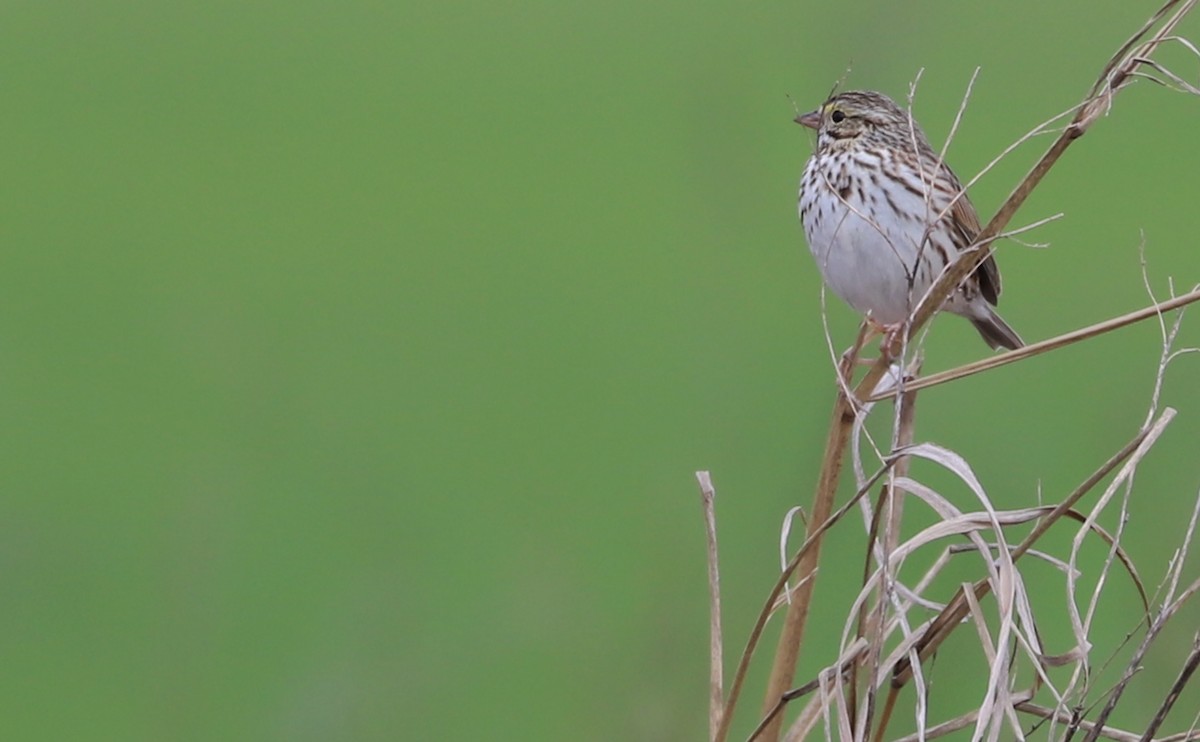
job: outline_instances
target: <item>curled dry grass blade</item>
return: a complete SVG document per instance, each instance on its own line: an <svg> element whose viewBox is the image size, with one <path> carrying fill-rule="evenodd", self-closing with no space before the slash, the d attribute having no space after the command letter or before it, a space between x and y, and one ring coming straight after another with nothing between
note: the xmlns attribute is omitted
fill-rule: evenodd
<svg viewBox="0 0 1200 742"><path fill-rule="evenodd" d="M1034 529L1011 553L1012 560L1016 561L1044 535L1054 523L1069 511L1078 500L1095 487L1103 478L1132 457L1135 462L1145 455L1175 415L1175 411L1168 408L1150 428L1141 432L1132 440L1099 468L1048 515L1040 521ZM947 606L924 633L922 640L916 648L917 658L924 660L941 645L966 614L968 607L964 592L961 588ZM899 689L911 678L912 668L910 660L906 659L897 664L892 681L893 688ZM988 580L978 580L972 588L976 601L992 590Z"/></svg>

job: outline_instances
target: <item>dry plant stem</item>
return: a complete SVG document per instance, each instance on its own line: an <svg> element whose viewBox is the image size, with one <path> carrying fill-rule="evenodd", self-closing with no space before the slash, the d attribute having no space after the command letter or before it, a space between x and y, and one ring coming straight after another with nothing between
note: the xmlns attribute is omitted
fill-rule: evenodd
<svg viewBox="0 0 1200 742"><path fill-rule="evenodd" d="M871 545L866 551L867 559L864 564L863 581L864 587L871 575L871 553L878 553L886 573L890 556L895 550L899 541L904 492L895 486L896 479L908 476L910 461L909 456L901 456L897 460L887 481L881 489L880 496L872 521L870 540L872 545L878 540L881 522L883 534L878 552ZM857 636L867 640L871 650L868 656L868 678L876 678L883 645L882 637L884 608L888 605L886 577L877 597L876 614L869 620L866 604L860 609ZM899 407L899 422L892 450L901 450L913 444L914 439L916 392L904 391ZM873 719L876 695L873 683L868 680L866 685L867 701L861 725L857 724L859 678L856 664L849 681L851 725L869 729ZM914 368L913 373L919 373L919 365Z"/></svg>
<svg viewBox="0 0 1200 742"><path fill-rule="evenodd" d="M868 479L860 490L826 520L825 524L813 532L813 537L807 539L781 573L769 594L752 630L734 676L721 725L716 738L717 742L723 742L727 737L734 710L747 674L749 663L778 597L784 593L788 581L796 572L801 562L820 540L821 536L844 517L856 504L890 469L891 461ZM787 700L785 692L776 704L765 714L765 718L751 740L781 712Z"/></svg>
<svg viewBox="0 0 1200 742"><path fill-rule="evenodd" d="M894 713L899 693L899 688L892 686L889 690L881 716L880 721L873 738L873 742L882 742L885 731Z"/></svg>
<svg viewBox="0 0 1200 742"><path fill-rule="evenodd" d="M978 716L978 710L974 710L953 719L936 725L925 730L923 735L914 734L901 737L894 742L919 742L923 739L933 739L962 729L975 723ZM1032 693L1026 692L1019 697L1027 701L1032 697Z"/></svg>
<svg viewBox="0 0 1200 742"><path fill-rule="evenodd" d="M1019 711L1046 720L1054 720L1065 725L1073 725L1078 728L1120 742L1136 742L1143 737L1138 734L1110 727L1105 727L1054 709L1025 701L1013 706ZM1175 735L1165 738L1161 738L1156 742L1184 742L1191 740L1200 739L1200 732L1195 735Z"/></svg>
<svg viewBox="0 0 1200 742"><path fill-rule="evenodd" d="M897 477L907 477L909 469L909 457L901 456L893 468L893 474L888 485L887 516L884 545L885 556L892 553L898 547L903 508L903 490L897 490L892 483ZM908 389L906 380L901 387L904 391L899 408L899 423L893 450L903 450L914 443L916 391ZM909 373L915 375L920 373L920 363L906 371L906 378Z"/></svg>
<svg viewBox="0 0 1200 742"><path fill-rule="evenodd" d="M847 679L852 669L861 661L861 657L867 648L866 643L859 639L836 666L822 671L817 677L801 686L788 691L781 698L775 709L763 718L748 739L753 742L777 714L781 713L786 704L810 694L821 688L823 684L827 684L830 677L837 675L843 682Z"/></svg>
<svg viewBox="0 0 1200 742"><path fill-rule="evenodd" d="M1043 518L1033 530L1011 553L1011 559L1015 562L1032 547L1041 536L1082 497L1128 458L1139 452L1144 453L1156 440L1175 415L1175 411L1168 407L1153 425L1142 431L1132 440L1098 469L1049 514ZM936 618L929 625L913 651L921 662L928 658L957 627L969 609L964 591L960 589ZM912 675L912 660L911 656L898 662L893 672L892 695L909 681ZM972 591L975 599L979 600L991 590L991 584L986 580L982 579L976 582ZM889 697L889 705L894 700Z"/></svg>
<svg viewBox="0 0 1200 742"><path fill-rule="evenodd" d="M818 677L804 684L785 693L781 700L787 702L798 699L811 693L820 687L821 679ZM863 643L860 651L854 653L839 664L836 670L837 674L846 675L852 671L855 665L859 662L861 655L861 651L865 651L866 647Z"/></svg>
<svg viewBox="0 0 1200 742"><path fill-rule="evenodd" d="M839 391L834 407L820 475L809 517L806 545L812 544L798 563L796 574L800 582L789 604L771 672L763 705L763 714L770 714L778 705L783 695L792 685L804 630L810 606L816 568L819 558L823 527L832 511L846 446L855 417L855 405L844 391ZM778 740L783 718L777 714L763 731L763 739ZM876 364L867 375L868 380L874 373L876 383L887 367L886 362ZM856 358L859 348L854 348L850 355ZM864 397L861 383L857 396Z"/></svg>
<svg viewBox="0 0 1200 742"><path fill-rule="evenodd" d="M870 578L872 545L878 541L882 517L893 488L890 482L881 487L880 497L871 521L862 579L864 586ZM849 708L852 716L850 722L852 726L858 727L857 711L859 706L858 695L860 682L858 665L854 665L848 679ZM869 617L870 606L865 602L859 608L856 635L860 641L864 640L870 630L868 626L877 626L880 621L870 622ZM875 676L878 664L878 656L882 647L873 640L870 645L872 649L868 679ZM871 702L865 714L864 724L869 725L873 710L874 693L868 686L865 690ZM884 605L884 596L880 593L878 605L882 611Z"/></svg>
<svg viewBox="0 0 1200 742"><path fill-rule="evenodd" d="M1169 39L1176 26L1195 4L1195 0L1189 0L1181 3L1181 0L1169 0L1133 35L1129 38L1108 63L1101 78L1092 89L1093 96L1097 95L1102 85L1119 74L1123 77L1129 76L1136 64L1122 72L1122 62L1129 60L1144 63L1162 41ZM1175 7L1175 13L1154 36L1150 42L1144 43L1138 51L1134 52L1134 48L1150 29L1168 14ZM1114 85L1119 86L1125 84L1125 79L1114 80Z"/></svg>
<svg viewBox="0 0 1200 742"><path fill-rule="evenodd" d="M1086 132L1095 121L1109 109L1117 92L1132 80L1131 76L1170 34L1181 19L1192 9L1197 0L1169 0L1113 57L1070 122L1047 151L1018 185L975 239L975 248L963 252L959 259L949 265L918 306L909 324L908 334L910 338L933 316L951 294L990 254L990 245L1004 229L1026 199L1071 144ZM1139 43L1152 27L1175 6L1181 6L1147 41Z"/></svg>
<svg viewBox="0 0 1200 742"><path fill-rule="evenodd" d="M1165 720L1166 716L1174 705L1188 682L1200 663L1200 634L1193 638L1193 646L1175 682L1143 735L1142 740L1147 741L1152 739L1154 734Z"/></svg>
<svg viewBox="0 0 1200 742"><path fill-rule="evenodd" d="M709 710L710 738L714 740L723 714L723 656L717 545L714 500L715 490L709 471L697 471L696 476L701 492L706 527L707 547L708 577L710 596L710 706Z"/></svg>
<svg viewBox="0 0 1200 742"><path fill-rule="evenodd" d="M1139 451L1145 451L1154 443L1177 413L1173 408L1167 407L1154 423L1145 427L1138 435L1106 462L1039 523L1013 551L1013 560L1018 559L1031 548L1042 535L1063 515L1070 511L1077 502L1106 476L1126 459Z"/></svg>
<svg viewBox="0 0 1200 742"><path fill-rule="evenodd" d="M1200 580L1189 585L1179 598L1161 610L1147 629L1146 635L1130 660L1123 676L1110 694L1095 723L1099 726L1103 726L1121 698L1131 679L1142 667L1145 655L1165 625L1176 613L1200 588ZM1085 738L1084 742L1094 742L1098 734L1094 730Z"/></svg>
<svg viewBox="0 0 1200 742"><path fill-rule="evenodd" d="M1067 346L1183 307L1200 300L1200 289L1181 296L1080 329L1010 351L995 355L952 369L932 374L906 382L905 391L917 391L973 375ZM895 396L895 390L868 397L867 402L879 401Z"/></svg>
<svg viewBox="0 0 1200 742"><path fill-rule="evenodd" d="M899 422L896 444L898 448L912 445L914 440L916 392L905 389L900 399ZM887 529L885 533L885 555L892 553L898 545L902 510L903 493L889 486L888 506L889 510ZM870 729L877 696L877 690L873 680L878 676L878 662L883 643L879 641L872 644L875 650L872 654L868 685L869 696L867 714L863 729ZM890 722L895 706L895 698L889 695L884 711L879 721L875 738L881 739ZM902 457L897 463L897 468L904 467L890 479L893 483L898 476L907 476L909 464L909 457ZM886 602L886 595L881 591L879 598L881 610ZM920 371L919 364L914 370L914 374ZM877 624L882 627L882 619Z"/></svg>

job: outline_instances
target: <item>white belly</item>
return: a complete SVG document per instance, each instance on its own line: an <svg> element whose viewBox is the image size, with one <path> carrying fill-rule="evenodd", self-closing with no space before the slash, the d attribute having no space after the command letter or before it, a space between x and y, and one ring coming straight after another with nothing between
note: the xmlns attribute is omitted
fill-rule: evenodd
<svg viewBox="0 0 1200 742"><path fill-rule="evenodd" d="M902 212L919 215L917 219L903 220L893 217L894 209L876 192L844 189L840 199L827 184L821 184L824 198L800 200L801 216L810 249L829 288L853 308L882 324L894 324L905 320L937 275L927 268L914 272L919 245L925 236L926 207L923 199L903 188L892 194L892 203ZM944 261L928 255L939 272ZM923 250L936 250L927 240ZM873 221L866 217L872 212L878 215Z"/></svg>

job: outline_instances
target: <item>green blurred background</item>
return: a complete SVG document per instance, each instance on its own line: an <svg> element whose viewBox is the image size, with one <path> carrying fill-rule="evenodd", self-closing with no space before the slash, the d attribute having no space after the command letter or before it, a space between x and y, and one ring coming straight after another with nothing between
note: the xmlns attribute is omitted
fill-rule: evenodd
<svg viewBox="0 0 1200 742"><path fill-rule="evenodd" d="M2 269L0 278L0 412L4 419L0 725L7 739L218 740L698 740L706 734L707 606L702 522L693 470L712 469L717 486L727 632L734 657L776 573L777 532L785 509L810 499L834 387L819 315L819 282L794 211L795 189L813 138L790 119L817 104L851 64L848 84L902 96L923 67L915 111L934 141L942 142L973 68L983 68L949 161L968 178L1023 131L1078 100L1113 51L1155 8L1143 1L1100 13L1092 2L727 3L11 2L0 11ZM1052 249L1003 246L1004 316L1031 342L1145 305L1137 245L1144 239L1154 288L1195 283L1199 101L1141 84L1071 150L1017 220L1067 215L1029 237ZM918 434L966 455L997 502L1014 506L1060 496L1130 437L1144 416L1159 351L1158 327L1150 323L922 395ZM1155 582L1199 485L1200 389L1195 361L1184 358L1168 377L1163 399L1182 413L1140 475L1126 545ZM849 521L831 545L803 673L831 660L861 553L861 527ZM987 352L965 321L938 320L928 342L927 369L944 369ZM1020 151L972 190L986 218L1049 139ZM1096 641L1119 639L1137 618L1126 580L1118 578ZM838 349L850 342L858 319L831 298L830 321ZM954 662L941 665L947 710L979 701L952 697ZM1194 81L1196 61L1169 55ZM758 707L761 664L745 710Z"/></svg>

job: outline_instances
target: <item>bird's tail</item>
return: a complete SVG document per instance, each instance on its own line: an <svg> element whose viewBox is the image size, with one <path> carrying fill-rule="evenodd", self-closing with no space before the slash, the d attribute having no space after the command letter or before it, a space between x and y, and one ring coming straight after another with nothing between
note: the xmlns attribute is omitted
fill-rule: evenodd
<svg viewBox="0 0 1200 742"><path fill-rule="evenodd" d="M1014 350L1025 345L1020 336L989 306L986 306L987 312L983 317L968 317L985 342L994 350L1002 348Z"/></svg>

